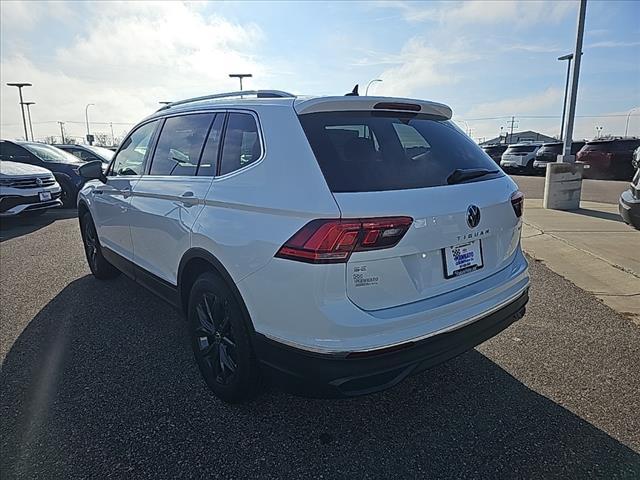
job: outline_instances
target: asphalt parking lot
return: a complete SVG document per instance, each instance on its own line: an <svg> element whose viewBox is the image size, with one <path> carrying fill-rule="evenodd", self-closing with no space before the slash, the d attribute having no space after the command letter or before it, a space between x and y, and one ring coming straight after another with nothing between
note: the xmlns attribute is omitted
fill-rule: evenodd
<svg viewBox="0 0 640 480"><path fill-rule="evenodd" d="M76 218L68 211L57 211L35 220L2 223L0 234L0 354L2 359L0 412L1 478L247 478L395 478L640 478L640 328L540 264L533 261L531 299L526 316L503 333L470 352L408 380L393 389L375 395L338 401L297 398L270 388L253 403L241 406L224 405L205 389L192 358L181 318L161 301L124 277L106 283L95 280L89 273L84 260Z"/></svg>

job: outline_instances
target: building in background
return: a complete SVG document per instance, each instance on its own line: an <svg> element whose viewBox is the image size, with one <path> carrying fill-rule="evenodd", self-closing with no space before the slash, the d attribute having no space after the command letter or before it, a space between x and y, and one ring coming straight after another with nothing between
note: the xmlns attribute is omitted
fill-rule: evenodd
<svg viewBox="0 0 640 480"><path fill-rule="evenodd" d="M509 144L528 142L540 142L545 143L558 141L557 139L534 131L522 131L520 132L513 132L513 134L508 133L505 135L497 137L481 142L480 145L488 145L504 143Z"/></svg>

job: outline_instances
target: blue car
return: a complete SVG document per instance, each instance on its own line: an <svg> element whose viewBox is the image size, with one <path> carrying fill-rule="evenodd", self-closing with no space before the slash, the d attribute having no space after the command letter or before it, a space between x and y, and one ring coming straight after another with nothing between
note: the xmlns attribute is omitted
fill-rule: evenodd
<svg viewBox="0 0 640 480"><path fill-rule="evenodd" d="M45 168L51 171L62 189L61 199L65 208L76 208L78 193L85 181L78 172L78 167L84 164L79 158L50 145L32 142L0 140L0 159L9 161L34 165Z"/></svg>

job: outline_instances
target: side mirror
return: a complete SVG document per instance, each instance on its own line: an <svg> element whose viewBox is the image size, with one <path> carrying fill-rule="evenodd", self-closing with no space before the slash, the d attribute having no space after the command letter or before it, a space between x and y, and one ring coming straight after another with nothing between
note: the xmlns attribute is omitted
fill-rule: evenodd
<svg viewBox="0 0 640 480"><path fill-rule="evenodd" d="M78 169L79 174L86 180L91 180L95 179L99 180L104 183L106 183L107 179L102 169L102 162L98 160L94 161L91 161L81 165Z"/></svg>

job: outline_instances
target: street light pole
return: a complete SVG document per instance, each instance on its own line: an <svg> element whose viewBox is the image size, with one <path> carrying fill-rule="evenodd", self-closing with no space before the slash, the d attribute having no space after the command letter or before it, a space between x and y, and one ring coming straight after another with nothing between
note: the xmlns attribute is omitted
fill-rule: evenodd
<svg viewBox="0 0 640 480"><path fill-rule="evenodd" d="M89 146L93 144L93 142L90 135L90 130L88 114L88 109L90 106L94 106L95 104L90 103L86 105L85 110L85 115L87 134L87 141L89 142Z"/></svg>
<svg viewBox="0 0 640 480"><path fill-rule="evenodd" d="M567 70L565 86L563 104L562 118L561 122L560 137L560 141L564 140L563 139L563 130L565 121L566 107L569 82L571 63L573 58L573 54L568 54L557 58L561 61L567 60Z"/></svg>
<svg viewBox="0 0 640 480"><path fill-rule="evenodd" d="M250 74L229 74L229 77L232 78L238 78L239 80L240 87L240 91L244 90L243 89L243 78L251 78L252 76L252 74L248 73Z"/></svg>
<svg viewBox="0 0 640 480"><path fill-rule="evenodd" d="M20 82L16 82L12 83L7 83L7 86L13 86L17 87L19 91L20 105L21 111L24 130L25 138L28 142L28 137L27 128L24 109L22 93L22 88L28 86L32 86L32 83Z"/></svg>
<svg viewBox="0 0 640 480"><path fill-rule="evenodd" d="M27 108L27 112L29 127L30 132L32 141L35 141L33 132L32 123L30 112L30 106L35 104L35 102L24 102L24 104Z"/></svg>
<svg viewBox="0 0 640 480"><path fill-rule="evenodd" d="M61 143L64 144L65 144L64 130L63 125L64 127L64 122L60 121L58 121L60 127L61 137Z"/></svg>
<svg viewBox="0 0 640 480"><path fill-rule="evenodd" d="M575 158L571 156L571 151L572 139L575 116L575 112L578 89L578 83L580 70L584 32L584 28L586 12L586 0L581 0L579 8L577 33L574 57L574 65L572 77L572 82L569 99L569 108L567 121L564 129L563 142L564 140L563 153L563 162L567 160L571 163L575 162Z"/></svg>
<svg viewBox="0 0 640 480"><path fill-rule="evenodd" d="M634 108L630 109L627 115L626 121L625 132L624 136L626 137L628 133L628 128L630 117L632 114L632 112L640 107L632 107Z"/></svg>
<svg viewBox="0 0 640 480"><path fill-rule="evenodd" d="M367 85L365 91L365 96L368 96L368 92L369 88L370 87L372 83L378 82L382 82L384 80L380 79L372 79Z"/></svg>

